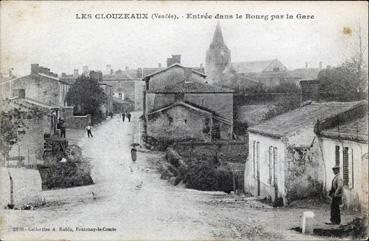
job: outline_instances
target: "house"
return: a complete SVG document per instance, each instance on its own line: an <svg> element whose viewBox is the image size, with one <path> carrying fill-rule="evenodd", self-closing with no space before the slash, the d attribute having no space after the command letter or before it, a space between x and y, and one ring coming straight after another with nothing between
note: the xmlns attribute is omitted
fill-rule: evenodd
<svg viewBox="0 0 369 241"><path fill-rule="evenodd" d="M340 166L340 172L344 183L343 202L348 208L355 209L361 208L366 210L368 207L368 161L367 157L368 153L368 116L365 115L342 123L342 121L321 130L319 136L323 152L323 159L325 163L325 172L326 191L329 191L331 187L331 181L335 175L332 172L332 167L336 165Z"/></svg>
<svg viewBox="0 0 369 241"><path fill-rule="evenodd" d="M12 97L23 98L39 102L40 103L52 106L58 106L60 107L67 106L65 99L67 93L70 87L69 83L59 79L57 74L51 72L50 69L43 67L38 64L31 64L31 73L28 75L10 80L11 81Z"/></svg>
<svg viewBox="0 0 369 241"><path fill-rule="evenodd" d="M113 87L110 85L103 83L99 83L100 88L102 88L107 98L105 103L100 106L100 110L106 115L110 114L108 113L113 113Z"/></svg>
<svg viewBox="0 0 369 241"><path fill-rule="evenodd" d="M161 140L168 140L177 141L186 140L211 141L217 139L232 139L233 127L233 91L228 89L210 85L205 82L205 75L197 71L182 66L177 63L163 70L159 71L148 76L144 79L146 84L146 90L144 93L144 103L145 128L146 136Z"/></svg>
<svg viewBox="0 0 369 241"><path fill-rule="evenodd" d="M283 202L285 205L294 200L303 198L312 195L319 195L328 188L327 172L323 158L322 146L316 133L317 125L338 116L354 117L358 111L363 113L366 107L366 102L330 102L320 103L312 102L292 111L286 113L275 117L259 124L248 129L249 135L249 156L245 166L245 191L257 196L265 196L277 203Z"/></svg>

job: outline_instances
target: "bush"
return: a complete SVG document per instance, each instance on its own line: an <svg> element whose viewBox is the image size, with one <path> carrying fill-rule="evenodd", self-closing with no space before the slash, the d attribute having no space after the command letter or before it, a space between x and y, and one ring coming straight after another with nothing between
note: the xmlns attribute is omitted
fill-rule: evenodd
<svg viewBox="0 0 369 241"><path fill-rule="evenodd" d="M185 179L186 187L205 191L224 191L230 193L233 189L233 179L232 172L229 167L225 165L216 167L208 162L204 161L200 161L194 160L190 165Z"/></svg>

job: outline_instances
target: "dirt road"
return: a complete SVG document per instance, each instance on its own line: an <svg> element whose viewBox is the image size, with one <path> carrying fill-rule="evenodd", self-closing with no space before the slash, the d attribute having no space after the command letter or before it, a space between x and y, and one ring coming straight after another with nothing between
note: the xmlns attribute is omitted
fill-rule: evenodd
<svg viewBox="0 0 369 241"><path fill-rule="evenodd" d="M290 218L290 213L284 210L271 209L255 201L241 202L235 202L233 197L223 193L203 192L172 186L160 178L152 163L160 157L161 153L139 152L137 163L132 163L130 155L130 145L133 140L133 122L124 122L117 116L94 128L92 138L82 137L79 143L83 150L83 154L91 159L94 185L89 186L47 191L43 192L45 199L49 205L35 210L9 210L5 211L6 222L10 228L27 227L28 231L18 232L9 232L5 240L17 240L20 235L34 240L63 238L73 240L107 239L111 240L154 239L161 240L168 239L172 240L197 239L285 239L315 239L288 230L291 224L286 224L285 219L291 222L300 222L299 214Z"/></svg>

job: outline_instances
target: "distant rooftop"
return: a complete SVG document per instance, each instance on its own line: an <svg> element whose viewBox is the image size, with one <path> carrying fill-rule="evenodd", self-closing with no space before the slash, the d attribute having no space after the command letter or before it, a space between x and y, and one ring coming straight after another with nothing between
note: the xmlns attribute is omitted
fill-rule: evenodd
<svg viewBox="0 0 369 241"><path fill-rule="evenodd" d="M197 81L192 81L188 82L184 81L174 85L170 85L165 87L162 89L150 91L152 93L231 93L235 92L233 90L220 87L211 85L206 83L202 83Z"/></svg>

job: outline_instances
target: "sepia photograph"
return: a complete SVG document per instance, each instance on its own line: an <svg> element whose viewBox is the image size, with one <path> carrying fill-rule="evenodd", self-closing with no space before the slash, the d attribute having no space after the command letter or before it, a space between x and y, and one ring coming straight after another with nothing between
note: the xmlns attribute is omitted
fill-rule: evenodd
<svg viewBox="0 0 369 241"><path fill-rule="evenodd" d="M367 240L369 236L368 86L368 3L363 1L116 1L0 1L0 241L87 240Z"/></svg>

